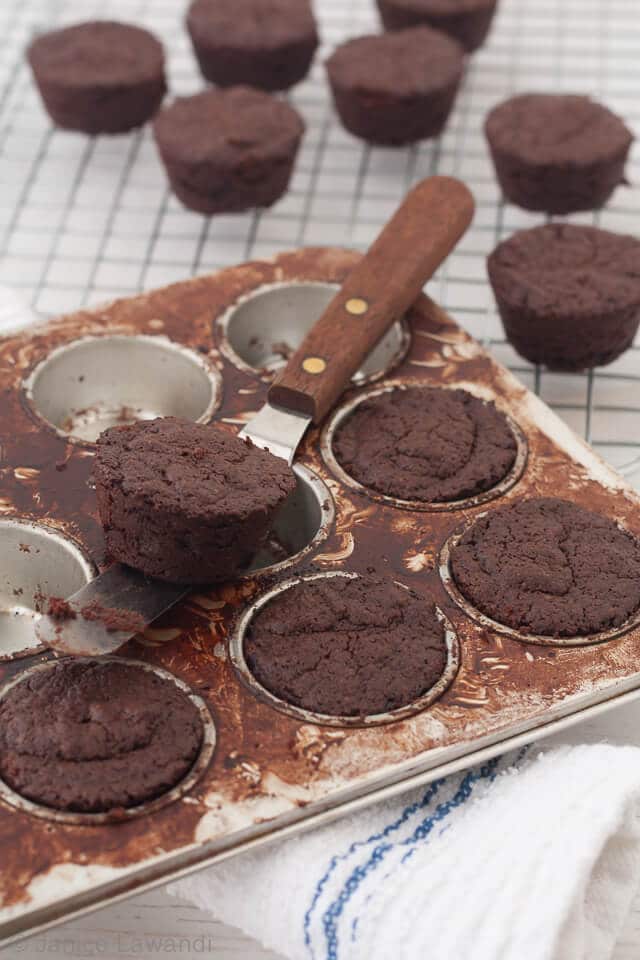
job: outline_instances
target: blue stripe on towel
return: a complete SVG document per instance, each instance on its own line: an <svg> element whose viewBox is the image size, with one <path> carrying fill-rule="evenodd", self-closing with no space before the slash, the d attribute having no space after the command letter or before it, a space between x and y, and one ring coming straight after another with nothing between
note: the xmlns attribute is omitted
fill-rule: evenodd
<svg viewBox="0 0 640 960"><path fill-rule="evenodd" d="M312 938L318 940L312 931L312 924L323 894L327 893L334 898L322 914L322 929L325 941L320 952L326 960L338 960L339 945L338 924L347 906L366 878L374 873L384 862L390 851L407 848L399 862L401 866L410 858L420 844L429 837L436 826L442 831L448 829L447 819L452 812L465 804L472 794L475 784L482 780L492 782L499 772L499 765L506 760L510 767L519 766L529 749L526 745L510 763L510 756L495 758L480 769L462 775L451 797L437 806L434 812L424 818L405 839L383 843L411 819L413 815L429 806L435 799L446 780L439 780L431 784L419 800L404 808L399 817L366 839L352 843L345 852L332 856L326 871L317 884L309 907L304 916L304 941L311 958L315 960L316 952ZM354 867L343 883L336 897L330 885L336 871L359 852L361 862ZM358 914L349 923L350 941L354 942L358 936ZM376 880L376 886L384 881L399 866L396 860L382 878ZM365 905L374 894L370 894L364 900ZM362 855L368 858L362 863ZM367 851L374 844L373 850Z"/></svg>
<svg viewBox="0 0 640 960"><path fill-rule="evenodd" d="M368 874L377 869L383 863L387 853L395 848L394 843L384 843L375 847L365 863L356 867L347 879L337 897L323 913L323 926L326 944L326 960L338 960L339 941L337 926L339 919L348 903ZM435 812L424 819L418 826L411 837L401 844L415 847L417 841L426 839L437 823L441 823L456 809L464 804L471 796L476 783L482 779L494 780L500 758L495 758L477 772L470 772L465 774L452 798L438 805ZM352 938L355 930L352 925Z"/></svg>
<svg viewBox="0 0 640 960"><path fill-rule="evenodd" d="M331 858L328 868L317 884L311 903L305 914L304 921L304 941L313 959L315 955L311 938L310 928L314 910L326 886L338 864L345 861L359 849L389 836L407 822L410 817L419 810L429 805L434 798L445 781L444 779L439 779L430 784L420 800L404 808L402 812L398 818L385 826L382 830L373 834L365 840L352 843L344 854L335 855Z"/></svg>

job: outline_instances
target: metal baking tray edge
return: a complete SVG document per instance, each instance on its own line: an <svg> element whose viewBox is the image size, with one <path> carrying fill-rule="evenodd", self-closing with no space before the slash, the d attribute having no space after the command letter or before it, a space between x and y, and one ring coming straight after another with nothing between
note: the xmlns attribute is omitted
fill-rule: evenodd
<svg viewBox="0 0 640 960"><path fill-rule="evenodd" d="M595 718L612 709L640 699L640 673L617 684L617 692L603 699L596 693L577 696L549 709L553 719L536 728L535 720L515 726L518 732L501 739L498 733L481 739L479 748L465 750L465 744L433 751L424 763L412 761L397 766L393 773L361 785L338 791L328 800L309 804L304 811L298 810L281 816L277 827L267 824L257 825L235 834L232 842L216 841L196 847L193 852L185 851L168 858L162 856L128 872L122 881L112 880L38 910L27 913L1 924L2 948L121 901L133 895L153 889L221 862L230 856L249 851L273 841L284 840L306 830L324 825L343 815L354 813L366 806L484 762L507 751L539 741L570 728L585 720ZM433 764L434 754L440 754L439 762Z"/></svg>

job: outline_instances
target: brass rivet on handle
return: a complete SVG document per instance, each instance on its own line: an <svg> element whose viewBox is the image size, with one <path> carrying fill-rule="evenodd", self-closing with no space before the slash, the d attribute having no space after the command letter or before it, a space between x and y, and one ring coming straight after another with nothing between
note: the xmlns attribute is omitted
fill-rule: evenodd
<svg viewBox="0 0 640 960"><path fill-rule="evenodd" d="M302 366L305 371L310 374L321 374L326 368L326 361L318 357L306 357L302 363Z"/></svg>
<svg viewBox="0 0 640 960"><path fill-rule="evenodd" d="M367 301L362 298L351 298L345 302L345 310L352 315L356 315L356 316L364 314L367 310L369 305Z"/></svg>

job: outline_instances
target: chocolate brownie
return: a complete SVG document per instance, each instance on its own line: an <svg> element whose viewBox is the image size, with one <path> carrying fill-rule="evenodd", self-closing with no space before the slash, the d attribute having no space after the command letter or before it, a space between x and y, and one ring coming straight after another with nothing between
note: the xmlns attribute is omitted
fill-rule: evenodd
<svg viewBox="0 0 640 960"><path fill-rule="evenodd" d="M253 207L268 207L277 201L287 189L297 152L304 130L304 123L295 109L283 101L261 91L242 86L223 90L211 90L192 96L178 99L160 112L154 123L154 136L174 193L187 208L207 214L248 210Z"/></svg>
<svg viewBox="0 0 640 960"><path fill-rule="evenodd" d="M298 83L307 75L318 44L318 35L312 9L308 0L194 0L187 13L186 23L201 71L207 80L221 87L243 84L271 91L284 90Z"/></svg>
<svg viewBox="0 0 640 960"><path fill-rule="evenodd" d="M525 209L553 214L562 214L599 208L605 204L617 186L625 181L624 171L633 136L622 121L607 108L585 96L571 95L525 94L509 99L492 110L487 117L485 129L498 180L506 199Z"/></svg>
<svg viewBox="0 0 640 960"><path fill-rule="evenodd" d="M148 31L132 25L105 20L86 22L40 35L28 48L28 58L45 107L54 123L60 127L92 134L125 132L144 124L155 114L166 92L163 48L159 41Z"/></svg>
<svg viewBox="0 0 640 960"><path fill-rule="evenodd" d="M132 807L154 799L173 788L189 772L200 751L203 738L202 722L196 706L174 683L136 665L106 659L88 660L74 658L58 661L14 686L0 702L0 776L17 793L35 802L60 810L93 813Z"/></svg>
<svg viewBox="0 0 640 960"><path fill-rule="evenodd" d="M373 143L392 145L401 145L436 136L443 130L453 105L462 75L464 58L461 46L445 34L426 27L417 28L379 35L364 36L349 40L334 51L326 65L336 109L345 128L356 136Z"/></svg>
<svg viewBox="0 0 640 960"><path fill-rule="evenodd" d="M249 625L244 642L245 659L252 673L261 684L279 698L293 705L326 715L355 717L392 711L410 703L424 694L439 680L446 666L447 653L443 627L437 617L433 601L422 598L391 581L383 581L370 577L349 578L339 576L299 582L275 597L258 612Z"/></svg>
<svg viewBox="0 0 640 960"><path fill-rule="evenodd" d="M517 451L516 441L506 418L492 403L481 400L464 391L417 387L384 392L361 402L337 429L333 443L333 453L345 472L366 487L379 493L400 499L429 502L447 502L473 496L488 490L504 479L514 463Z"/></svg>
<svg viewBox="0 0 640 960"><path fill-rule="evenodd" d="M631 236L619 235L592 227L555 223L516 233L497 247L488 260L488 272L507 337L517 351L528 360L559 370L578 370L611 362L631 345L640 323L640 241Z"/></svg>
<svg viewBox="0 0 640 960"><path fill-rule="evenodd" d="M231 578L265 542L270 530L274 512L297 485L295 475L285 461L216 427L171 417L110 428L98 438L94 474L99 511L109 552L113 558L158 579L183 583L217 582Z"/></svg>
<svg viewBox="0 0 640 960"><path fill-rule="evenodd" d="M497 5L497 0L376 0L384 27L388 30L399 30L425 24L442 31L453 37L469 52L479 48L485 40L491 25Z"/></svg>
<svg viewBox="0 0 640 960"><path fill-rule="evenodd" d="M535 498L503 507L474 523L451 550L451 570L459 590L476 608L494 620L525 633L555 637L568 637L593 634L619 626L640 608L640 543L611 520L567 501L551 498Z"/></svg>

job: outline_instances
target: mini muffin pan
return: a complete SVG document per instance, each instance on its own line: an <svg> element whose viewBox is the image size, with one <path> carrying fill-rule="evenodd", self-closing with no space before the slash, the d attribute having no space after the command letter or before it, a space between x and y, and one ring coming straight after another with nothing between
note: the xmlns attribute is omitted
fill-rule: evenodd
<svg viewBox="0 0 640 960"><path fill-rule="evenodd" d="M286 834L551 732L587 714L640 694L640 625L638 616L611 634L563 639L522 636L481 616L458 595L448 574L447 545L467 524L503 504L527 496L560 496L608 516L640 538L640 500L633 490L543 404L475 343L434 303L423 296L373 353L325 425L307 432L297 462L298 490L279 515L273 542L236 581L212 589L199 588L123 648L122 657L165 672L193 693L210 719L206 753L176 790L127 816L107 815L88 822L33 807L0 787L0 938L3 944L70 915L214 861L266 839ZM237 431L260 407L280 359L297 344L358 257L339 249L309 249L243 265L70 317L0 340L1 541L4 563L0 580L0 681L20 682L31 669L46 669L53 654L29 646L30 627L48 596L72 593L108 564L90 479L95 435L107 425L140 417L177 414ZM367 575L388 578L435 602L446 633L449 661L440 681L415 702L391 713L355 719L310 714L271 695L254 680L243 656L243 633L254 612L301 578ZM337 469L330 443L338 421L372 391L425 385L443 389L460 388L493 403L508 417L519 447L515 466L499 486L479 497L451 504L419 504L372 495Z"/></svg>

